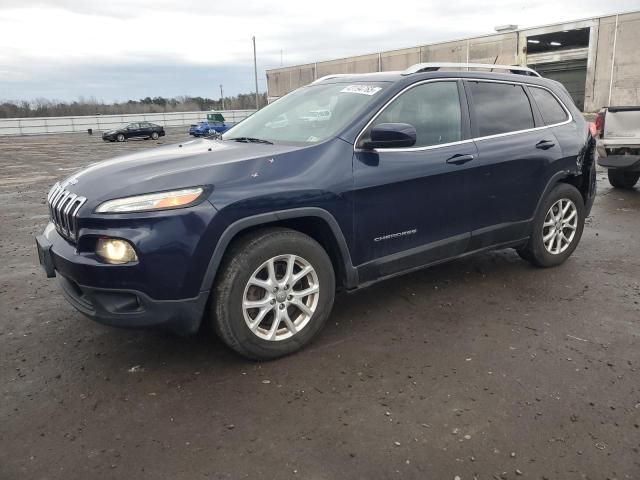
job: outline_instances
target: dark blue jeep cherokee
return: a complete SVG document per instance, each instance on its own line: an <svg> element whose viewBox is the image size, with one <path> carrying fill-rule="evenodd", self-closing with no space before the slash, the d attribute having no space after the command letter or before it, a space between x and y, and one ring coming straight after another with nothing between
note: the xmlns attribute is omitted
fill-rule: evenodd
<svg viewBox="0 0 640 480"><path fill-rule="evenodd" d="M595 195L594 144L587 124L561 84L542 78L525 67L489 66L500 74L478 65L418 64L403 72L327 76L284 96L228 131L221 139L200 139L144 151L92 165L52 187L47 199L51 221L37 241L39 257L49 277L58 275L65 297L83 314L105 324L127 327L163 326L182 333L195 332L206 320L232 349L252 359L270 359L290 353L304 346L318 333L331 311L336 289L352 290L404 272L489 249L514 247L523 258L543 268L564 262L576 248Z"/></svg>

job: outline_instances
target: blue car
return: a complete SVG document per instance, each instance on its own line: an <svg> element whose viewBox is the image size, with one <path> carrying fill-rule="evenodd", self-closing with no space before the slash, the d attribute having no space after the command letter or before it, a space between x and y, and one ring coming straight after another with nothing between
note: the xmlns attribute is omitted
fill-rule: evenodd
<svg viewBox="0 0 640 480"><path fill-rule="evenodd" d="M214 113L212 114L207 114L207 121L202 121L197 124L190 125L189 134L195 137L200 137L213 136L224 133L235 124L226 122L223 115L219 113Z"/></svg>
<svg viewBox="0 0 640 480"><path fill-rule="evenodd" d="M189 129L189 135L196 137L202 137L209 136L213 134L218 133L214 125L206 121L191 125ZM222 130L223 129L222 125L217 127Z"/></svg>
<svg viewBox="0 0 640 480"><path fill-rule="evenodd" d="M51 221L36 240L40 261L49 277L57 276L66 299L83 314L102 323L123 327L164 327L180 333L195 333L205 321L234 350L251 359L271 359L292 353L311 342L330 315L336 291L352 291L416 269L492 249L514 248L522 258L542 268L562 264L576 249L595 196L594 142L586 122L564 87L523 66L418 64L402 72L331 75L293 92L261 110L216 139L198 139L139 152L95 164L54 185L46 198Z"/></svg>

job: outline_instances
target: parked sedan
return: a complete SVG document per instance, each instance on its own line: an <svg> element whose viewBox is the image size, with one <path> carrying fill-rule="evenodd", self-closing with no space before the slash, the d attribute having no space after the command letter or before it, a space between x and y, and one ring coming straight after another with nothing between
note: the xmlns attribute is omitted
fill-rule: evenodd
<svg viewBox="0 0 640 480"><path fill-rule="evenodd" d="M119 129L108 131L103 133L102 138L105 141L115 142L113 141L123 142L130 138L157 139L165 134L164 128L159 125L147 122L140 122L138 123L131 123Z"/></svg>

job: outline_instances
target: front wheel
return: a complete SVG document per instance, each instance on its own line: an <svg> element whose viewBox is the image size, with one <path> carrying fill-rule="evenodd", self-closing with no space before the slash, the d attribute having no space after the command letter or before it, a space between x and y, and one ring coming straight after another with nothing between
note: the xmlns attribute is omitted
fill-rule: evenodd
<svg viewBox="0 0 640 480"><path fill-rule="evenodd" d="M524 259L537 266L544 267L549 267L561 264L573 253L579 242L584 229L585 211L584 202L581 194L575 187L569 184L559 184L545 197L534 221L530 238L526 246L518 251L519 255Z"/></svg>
<svg viewBox="0 0 640 480"><path fill-rule="evenodd" d="M126 139L124 134L118 134L117 137L117 141L120 142L124 142L125 140Z"/></svg>
<svg viewBox="0 0 640 480"><path fill-rule="evenodd" d="M272 228L244 237L232 244L220 269L219 277L212 293L211 311L214 330L227 345L245 357L257 360L268 360L291 354L309 343L321 329L329 315L334 301L335 281L332 263L324 249L313 239L299 232L281 228Z"/></svg>
<svg viewBox="0 0 640 480"><path fill-rule="evenodd" d="M628 171L622 170L608 169L608 178L611 185L615 188L625 189L629 189L633 188L640 178L640 172Z"/></svg>

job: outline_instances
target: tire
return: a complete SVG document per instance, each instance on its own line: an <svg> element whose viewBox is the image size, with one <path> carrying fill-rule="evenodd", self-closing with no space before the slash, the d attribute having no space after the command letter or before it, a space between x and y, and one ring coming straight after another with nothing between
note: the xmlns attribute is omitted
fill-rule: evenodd
<svg viewBox="0 0 640 480"><path fill-rule="evenodd" d="M221 266L212 294L210 312L213 329L227 345L241 355L254 360L269 360L291 354L309 343L322 328L332 309L335 292L335 277L331 260L320 244L308 236L296 231L282 228L269 228L243 237L231 244ZM293 275L304 274L288 286L285 281L287 270L291 263ZM272 279L268 290L264 287L271 278L280 283L276 292ZM247 302L260 302L260 309L249 307ZM306 306L307 313L296 306L296 300ZM299 292L314 292L297 298L293 294ZM269 275L269 261L273 261L273 275ZM308 267L312 269L306 274L301 270ZM262 282L263 287L250 282ZM279 318L275 329L273 322Z"/></svg>
<svg viewBox="0 0 640 480"><path fill-rule="evenodd" d="M157 132L152 132L151 137L151 139L156 140L160 137L159 136Z"/></svg>
<svg viewBox="0 0 640 480"><path fill-rule="evenodd" d="M118 134L117 137L117 141L120 142L124 142L125 140L126 139L124 134Z"/></svg>
<svg viewBox="0 0 640 480"><path fill-rule="evenodd" d="M541 267L552 267L562 264L573 252L579 243L584 229L585 211L584 201L579 191L573 185L561 183L554 187L550 193L543 200L534 220L530 238L526 246L517 250L521 257L534 265ZM566 213L560 218L558 208L564 209ZM553 233L562 231L562 236ZM575 216L571 213L575 212Z"/></svg>
<svg viewBox="0 0 640 480"><path fill-rule="evenodd" d="M640 178L640 172L628 171L622 170L608 169L608 178L611 185L615 188L625 189L629 189L633 188Z"/></svg>

